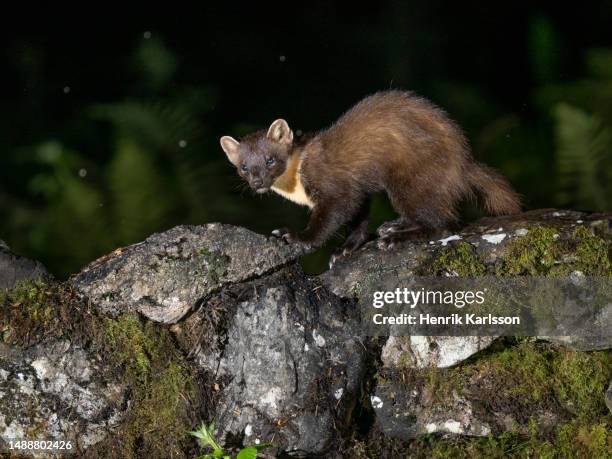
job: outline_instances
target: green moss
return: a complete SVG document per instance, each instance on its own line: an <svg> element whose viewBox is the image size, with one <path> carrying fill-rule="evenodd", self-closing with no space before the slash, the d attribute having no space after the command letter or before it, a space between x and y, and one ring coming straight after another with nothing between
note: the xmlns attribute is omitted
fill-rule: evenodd
<svg viewBox="0 0 612 459"><path fill-rule="evenodd" d="M609 245L607 241L599 236L595 235L593 231L584 226L578 226L572 235L577 244L575 250L576 255L578 259L576 267L587 274L608 276L612 274L612 264L610 260L609 249Z"/></svg>
<svg viewBox="0 0 612 459"><path fill-rule="evenodd" d="M151 359L155 359L159 357L159 347L153 338L143 330L143 327L137 317L132 315L125 315L116 320L109 320L105 322L106 326L106 335L109 343L114 352L114 357L119 363L125 367L131 379L141 385L147 384L150 380L151 366Z"/></svg>
<svg viewBox="0 0 612 459"><path fill-rule="evenodd" d="M509 414L520 423L516 431L504 432L501 436L476 439L465 439L443 440L437 437L420 438L417 451L412 457L531 457L535 456L555 458L578 457L605 457L612 447L611 423L612 419L605 404L604 395L612 374L612 351L580 352L532 341L519 341L516 345L484 356L468 364L445 370L427 370L425 374L430 380L431 390L446 393L468 389L468 398L481 409L481 415L494 412ZM562 417L570 415L568 420L560 424L551 432L539 431L532 415L538 409L544 412L558 412Z"/></svg>
<svg viewBox="0 0 612 459"><path fill-rule="evenodd" d="M587 275L612 276L612 263L610 259L610 241L597 235L590 227L580 225L574 231L551 227L532 227L526 235L510 239L502 250L494 268L488 267L470 243L462 242L443 248L434 256L432 261L422 263L419 275L444 275L448 273L455 273L462 277L484 276L488 272L503 276L530 275L550 276L565 275L574 270L579 270Z"/></svg>
<svg viewBox="0 0 612 459"><path fill-rule="evenodd" d="M612 447L612 417L605 405L604 394L612 375L612 351L579 352L529 339L515 339L502 346L493 347L461 365L448 369L422 369L408 377L403 373L391 377L394 382L402 381L412 389L419 381L424 382L427 396L442 407L457 394L467 398L471 403L476 416L482 419L495 413L502 419L509 415L515 420L514 429L482 438L457 437L445 438L435 435L426 435L403 447L401 457L424 458L473 458L477 457L506 458L609 458ZM382 442L373 437L365 444L358 444L361 457L385 457L386 440ZM537 417L539 413L550 413L557 416L557 427L543 428ZM393 457L400 457L395 448Z"/></svg>
<svg viewBox="0 0 612 459"><path fill-rule="evenodd" d="M582 418L567 423L557 428L554 446L551 450L556 454L551 457L577 457L600 458L609 458L612 450L612 437L611 432L612 426L609 415L607 420L602 418L600 421L589 422Z"/></svg>
<svg viewBox="0 0 612 459"><path fill-rule="evenodd" d="M43 340L47 337L57 335L58 330L62 330L61 324L65 321L66 315L63 306L71 301L71 293L69 289L55 284L48 284L40 280L31 280L18 283L13 289L0 292L0 340L6 344L15 345L29 345Z"/></svg>
<svg viewBox="0 0 612 459"><path fill-rule="evenodd" d="M451 372L435 367L429 367L420 371L421 375L425 378L425 389L429 397L438 404L443 405L449 404L452 405L456 397L463 394L465 375L461 372L451 371Z"/></svg>
<svg viewBox="0 0 612 459"><path fill-rule="evenodd" d="M572 412L581 415L587 416L591 413L605 412L603 396L612 375L612 351L589 353L575 352L563 349L558 352L552 363L555 367L554 371L555 377L554 389L558 399Z"/></svg>
<svg viewBox="0 0 612 459"><path fill-rule="evenodd" d="M121 454L125 457L135 457L146 451L153 455L162 454L166 457L174 457L181 452L185 436L193 421L184 410L184 400L195 400L195 385L192 374L182 356L178 352L167 329L148 321L143 323L135 315L127 314L115 320L105 319L105 334L115 363L124 369L126 377L133 389L133 404L126 421L122 424L121 443Z"/></svg>
<svg viewBox="0 0 612 459"><path fill-rule="evenodd" d="M496 270L498 275L562 275L574 270L580 270L589 275L612 275L612 268L608 251L609 243L604 239L598 236L589 228L585 226L579 226L570 234L562 235L558 229L546 227L537 227L530 229L527 235L511 240L506 246Z"/></svg>
<svg viewBox="0 0 612 459"><path fill-rule="evenodd" d="M562 425L551 439L543 439L534 434L527 436L521 435L515 432L506 432L497 437L491 435L485 438L469 438L441 439L435 436L420 437L416 442L407 457L412 458L520 458L536 458L556 459L577 458L602 459L610 457L609 451L612 446L609 433L610 425L605 422L590 425L576 422L570 422Z"/></svg>
<svg viewBox="0 0 612 459"><path fill-rule="evenodd" d="M474 247L470 243L462 242L452 246L443 248L431 265L429 269L429 274L440 275L447 273L456 273L462 277L468 277L481 276L486 273L486 266L475 251Z"/></svg>
<svg viewBox="0 0 612 459"><path fill-rule="evenodd" d="M527 235L519 237L508 242L501 260L501 264L498 268L498 274L509 275L516 275L527 274L536 275L547 274L555 265L560 253L558 240L559 236L557 228L536 227L529 230Z"/></svg>
<svg viewBox="0 0 612 459"><path fill-rule="evenodd" d="M166 326L139 319L136 315L127 314L114 319L99 314L90 304L82 302L66 284L31 282L20 283L16 288L0 294L0 339L11 346L28 347L49 340L70 339L71 343L103 357L109 374L127 385L130 393L130 404L125 418L113 434L89 451L90 457L184 457L192 442L185 434L195 423L200 405L196 393L195 375L173 341L173 337ZM193 413L187 411L188 406Z"/></svg>

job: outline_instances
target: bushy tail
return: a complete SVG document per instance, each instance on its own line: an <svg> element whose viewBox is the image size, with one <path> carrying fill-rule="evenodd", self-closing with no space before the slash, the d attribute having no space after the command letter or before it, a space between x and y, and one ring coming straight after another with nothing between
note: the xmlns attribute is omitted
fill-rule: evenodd
<svg viewBox="0 0 612 459"><path fill-rule="evenodd" d="M484 200L484 205L487 211L494 215L501 215L519 213L521 210L521 201L519 196L512 188L506 179L493 169L479 163L474 162L469 166L468 175L468 180L472 186Z"/></svg>

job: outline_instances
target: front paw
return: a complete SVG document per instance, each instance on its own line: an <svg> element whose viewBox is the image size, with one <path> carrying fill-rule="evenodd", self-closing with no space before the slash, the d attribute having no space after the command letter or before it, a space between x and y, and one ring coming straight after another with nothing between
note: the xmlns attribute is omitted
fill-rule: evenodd
<svg viewBox="0 0 612 459"><path fill-rule="evenodd" d="M272 231L272 236L276 238L280 239L290 244L301 243L303 242L298 235L293 233L288 229L283 227L283 228L276 229Z"/></svg>
<svg viewBox="0 0 612 459"><path fill-rule="evenodd" d="M288 228L284 227L273 230L272 233L271 233L273 237L284 240L287 242L290 242L291 236L291 234Z"/></svg>
<svg viewBox="0 0 612 459"><path fill-rule="evenodd" d="M334 252L331 256L329 260L328 265L329 269L332 269L335 264L339 261L346 257L347 256L349 252L345 249L346 250L342 250Z"/></svg>
<svg viewBox="0 0 612 459"><path fill-rule="evenodd" d="M299 234L294 233L290 231L286 228L280 228L272 231L272 236L282 240L289 244L295 244L299 245L306 251L310 251L316 248L315 244L313 242Z"/></svg>

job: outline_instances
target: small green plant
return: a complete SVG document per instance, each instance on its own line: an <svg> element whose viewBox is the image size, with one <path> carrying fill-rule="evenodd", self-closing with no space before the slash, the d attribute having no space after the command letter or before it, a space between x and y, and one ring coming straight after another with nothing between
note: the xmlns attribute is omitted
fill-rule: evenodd
<svg viewBox="0 0 612 459"><path fill-rule="evenodd" d="M202 447L208 447L212 448L212 452L198 457L197 459L212 459L216 458L231 459L231 455L221 447L215 438L214 433L214 422L212 422L207 426L203 421L201 426L190 434L198 439ZM260 451L271 446L271 444L267 443L266 444L250 445L245 447L238 451L235 459L255 459L258 455Z"/></svg>

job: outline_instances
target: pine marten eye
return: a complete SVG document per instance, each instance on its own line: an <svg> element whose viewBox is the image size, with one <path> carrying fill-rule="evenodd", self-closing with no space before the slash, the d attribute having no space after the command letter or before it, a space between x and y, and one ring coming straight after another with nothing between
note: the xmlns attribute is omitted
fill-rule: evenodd
<svg viewBox="0 0 612 459"><path fill-rule="evenodd" d="M269 167L273 166L275 162L275 159L271 157L268 157L266 160L266 165Z"/></svg>
<svg viewBox="0 0 612 459"><path fill-rule="evenodd" d="M243 172L247 172L248 170L247 166L244 164L241 165L241 169Z"/></svg>

